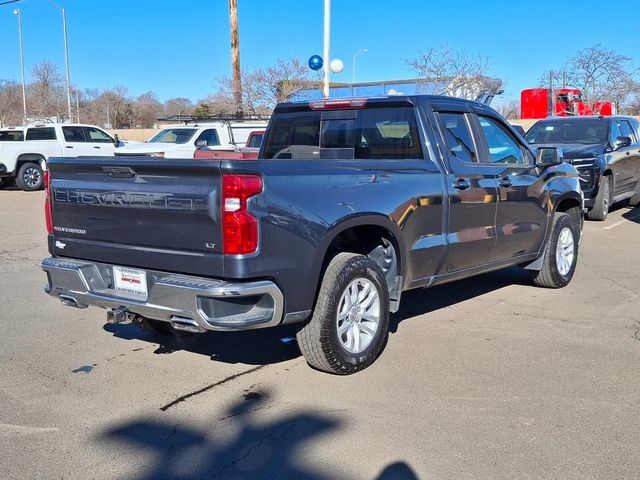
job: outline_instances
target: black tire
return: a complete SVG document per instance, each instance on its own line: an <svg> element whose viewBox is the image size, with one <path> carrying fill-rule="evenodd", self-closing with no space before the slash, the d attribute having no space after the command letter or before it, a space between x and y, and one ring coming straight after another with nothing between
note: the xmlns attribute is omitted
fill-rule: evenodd
<svg viewBox="0 0 640 480"><path fill-rule="evenodd" d="M0 189L2 189L8 186L9 185L9 181L5 178L0 178Z"/></svg>
<svg viewBox="0 0 640 480"><path fill-rule="evenodd" d="M19 168L18 173L15 179L16 185L21 189L25 191L35 191L43 188L43 172L39 164L30 162L24 164Z"/></svg>
<svg viewBox="0 0 640 480"><path fill-rule="evenodd" d="M591 210L587 212L587 217L589 220L600 221L606 220L611 202L611 176L604 176L601 181L599 190L594 202L594 206Z"/></svg>
<svg viewBox="0 0 640 480"><path fill-rule="evenodd" d="M579 227L570 215L563 213L556 213L553 220L552 229L545 252L543 262L543 266L541 270L532 272L532 277L533 283L537 286L547 288L561 288L569 284L574 274L576 268L578 256L580 232ZM569 270L562 273L561 268L558 264L558 256L557 254L560 237L568 227L573 242L573 255Z"/></svg>
<svg viewBox="0 0 640 480"><path fill-rule="evenodd" d="M380 268L373 260L366 256L352 253L339 253L330 262L323 277L315 308L311 318L307 323L302 325L297 334L298 345L308 363L315 368L330 373L342 375L349 375L364 369L373 363L385 346L388 336L389 308L389 300L387 284ZM338 329L338 310L342 305L343 295L347 295L347 289L355 284L356 293L360 293L360 285L375 289L378 298L372 301L376 305L379 318L377 326L373 333L365 332L371 328L361 326L369 321L356 314L350 315L342 321L341 328L358 329L358 338L362 333L370 343L358 353L350 353L343 343L349 336L346 331L339 336ZM365 294L362 303L368 305L363 307L363 311L369 308L369 295ZM350 334L353 341L353 329ZM354 307L360 307L359 302Z"/></svg>

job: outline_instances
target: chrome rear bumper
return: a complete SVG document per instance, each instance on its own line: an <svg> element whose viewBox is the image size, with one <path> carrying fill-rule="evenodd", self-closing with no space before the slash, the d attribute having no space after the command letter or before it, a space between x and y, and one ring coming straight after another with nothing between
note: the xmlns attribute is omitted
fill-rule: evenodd
<svg viewBox="0 0 640 480"><path fill-rule="evenodd" d="M147 299L143 300L133 295L117 291L112 288L112 265L50 256L42 261L42 268L47 274L48 283L45 289L46 293L58 298L65 304L78 307L95 306L112 309L120 314L126 313L135 314L148 318L170 322L177 329L203 332L209 330L226 331L243 330L275 326L281 322L283 314L283 295L275 284L269 281L235 282L182 275L158 271L146 270L148 293Z"/></svg>

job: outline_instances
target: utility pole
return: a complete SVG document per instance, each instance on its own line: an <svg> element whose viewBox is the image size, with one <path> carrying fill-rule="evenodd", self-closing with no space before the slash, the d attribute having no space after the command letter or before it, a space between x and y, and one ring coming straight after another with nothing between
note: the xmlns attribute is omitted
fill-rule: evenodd
<svg viewBox="0 0 640 480"><path fill-rule="evenodd" d="M241 117L243 113L242 102L242 87L241 80L240 57L239 44L238 23L237 0L229 0L230 27L231 33L231 53L233 76L233 88L234 100L236 104L236 113Z"/></svg>

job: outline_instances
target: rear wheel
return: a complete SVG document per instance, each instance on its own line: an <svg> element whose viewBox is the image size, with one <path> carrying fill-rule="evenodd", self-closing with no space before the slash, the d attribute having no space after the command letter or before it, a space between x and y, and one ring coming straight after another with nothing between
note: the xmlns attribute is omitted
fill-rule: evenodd
<svg viewBox="0 0 640 480"><path fill-rule="evenodd" d="M310 365L322 371L342 375L347 375L362 370L372 364L382 351L388 337L389 303L388 290L385 278L379 266L371 259L366 256L352 253L339 253L330 263L323 278L315 309L311 319L301 327L297 334L298 344L305 358Z"/></svg>
<svg viewBox="0 0 640 480"><path fill-rule="evenodd" d="M551 234L545 252L543 262L543 266L541 270L532 272L532 279L535 285L547 288L560 288L566 286L571 280L574 274L577 262L579 242L579 227L570 215L563 213L556 213L554 217Z"/></svg>
<svg viewBox="0 0 640 480"><path fill-rule="evenodd" d="M35 191L43 188L43 173L39 164L35 163L24 163L19 169L15 180L18 187L25 191Z"/></svg>
<svg viewBox="0 0 640 480"><path fill-rule="evenodd" d="M587 214L588 220L603 221L607 218L611 200L611 176L604 176L601 181L599 190L594 202L594 206Z"/></svg>

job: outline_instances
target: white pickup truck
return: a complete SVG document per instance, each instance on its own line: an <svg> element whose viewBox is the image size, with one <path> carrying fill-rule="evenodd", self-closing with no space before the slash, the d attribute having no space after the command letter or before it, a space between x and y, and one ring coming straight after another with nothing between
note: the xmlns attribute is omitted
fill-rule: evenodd
<svg viewBox="0 0 640 480"><path fill-rule="evenodd" d="M23 190L30 191L42 189L43 183L43 173L46 161L49 157L106 156L113 156L117 145L121 143L117 137L113 137L103 130L92 125L74 124L44 124L22 127L4 128L0 130L0 188L15 180L16 185Z"/></svg>
<svg viewBox="0 0 640 480"><path fill-rule="evenodd" d="M138 144L125 145L116 149L115 156L146 156L166 158L193 158L197 147L207 147L211 150L218 150L235 151L244 147L251 132L257 130L265 130L267 121L248 121L239 122L222 121L218 122L181 125L167 127L146 142Z"/></svg>

